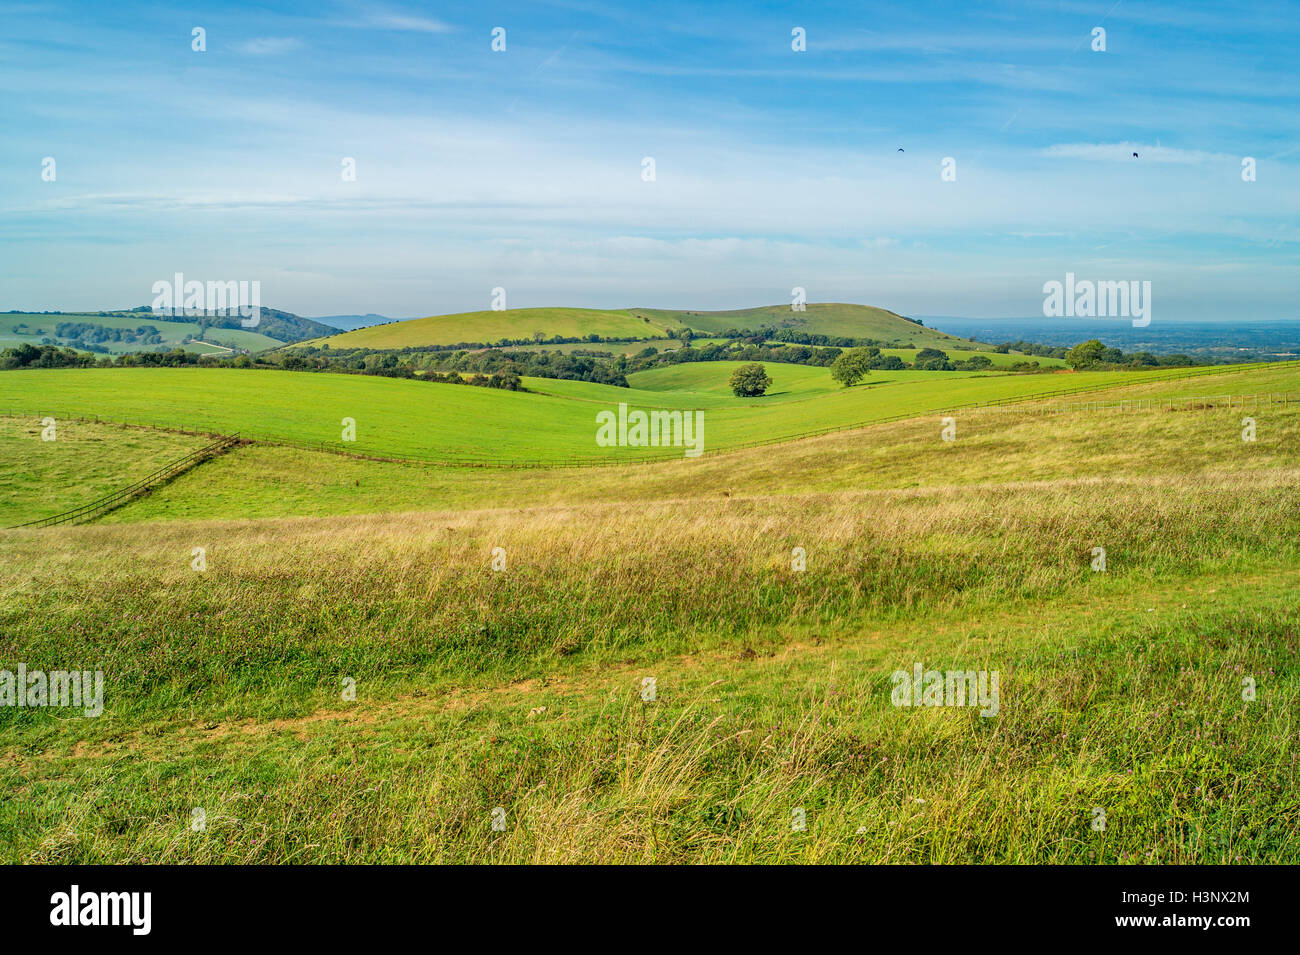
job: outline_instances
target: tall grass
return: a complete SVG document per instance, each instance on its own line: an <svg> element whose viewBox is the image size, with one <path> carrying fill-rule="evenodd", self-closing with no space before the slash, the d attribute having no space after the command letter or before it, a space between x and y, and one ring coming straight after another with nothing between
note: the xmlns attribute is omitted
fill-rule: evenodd
<svg viewBox="0 0 1300 955"><path fill-rule="evenodd" d="M105 715L87 720L57 709L0 709L0 860L45 862L686 861L694 862L1299 862L1300 622L1293 595L1300 558L1300 489L1291 446L1296 414L1261 413L1258 442L1242 442L1233 416L1212 412L1030 418L962 416L956 444L940 443L931 420L794 445L702 466L613 472L626 483L488 485L445 471L435 499L452 505L402 513L242 519L295 486L293 473L239 468L240 454L206 472L240 482L224 497L197 472L166 490L207 518L12 532L0 536L0 668L103 669ZM891 673L923 666L1000 673L1000 713L987 719L971 708L893 707ZM340 496L351 479L402 486L385 470L331 473ZM1092 571L1093 547L1106 548L1106 572ZM191 569L193 548L206 549L206 572ZM794 548L806 550L806 570L792 566Z"/></svg>

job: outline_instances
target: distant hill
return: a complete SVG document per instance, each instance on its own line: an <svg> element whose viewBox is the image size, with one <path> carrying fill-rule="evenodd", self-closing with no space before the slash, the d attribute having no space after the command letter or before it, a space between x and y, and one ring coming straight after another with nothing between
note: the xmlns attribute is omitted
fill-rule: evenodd
<svg viewBox="0 0 1300 955"><path fill-rule="evenodd" d="M582 339L592 334L601 338L644 339L667 338L669 329L675 333L686 326L674 319L660 319L634 314L629 310L604 310L558 307L513 309L462 313L413 319L368 327L336 335L327 341L331 348L390 348L533 342L557 337Z"/></svg>
<svg viewBox="0 0 1300 955"><path fill-rule="evenodd" d="M392 348L436 346L522 344L556 338L645 340L675 337L685 330L712 337L731 330L755 333L770 329L782 337L788 332L847 339L869 339L898 347L950 346L960 339L926 327L885 309L855 304L813 303L802 312L793 312L788 304L727 311L705 311L640 308L605 310L557 307L470 312L391 322L337 334L327 340L331 348Z"/></svg>
<svg viewBox="0 0 1300 955"><path fill-rule="evenodd" d="M338 330L313 319L302 317L289 312L264 306L260 307L260 322L254 329L244 329L239 316L213 315L200 316L196 314L170 317L155 316L150 306L140 306L130 309L83 311L74 313L52 312L38 313L42 315L68 315L138 319L147 319L153 322L172 321L179 323L198 323L201 317L208 327L253 331L260 335L287 343L334 334Z"/></svg>
<svg viewBox="0 0 1300 955"><path fill-rule="evenodd" d="M315 317L314 321L340 330L348 331L381 324L386 324L402 320L374 313L368 313L364 315L336 315Z"/></svg>
<svg viewBox="0 0 1300 955"><path fill-rule="evenodd" d="M156 316L148 305L138 308L72 312L50 311L31 313L12 311L0 313L0 349L24 343L34 345L49 343L110 355L183 349L204 354L230 354L232 349L257 353L291 343L336 333L336 329L285 311L261 307L259 324L254 328L244 328L238 316Z"/></svg>
<svg viewBox="0 0 1300 955"><path fill-rule="evenodd" d="M234 350L256 353L281 347L285 342L242 327L214 327L210 322L202 327L198 319L166 320L155 317L147 310L139 311L55 312L33 313L11 312L0 313L0 350L24 344L31 345L53 344L110 356L141 352L169 351L178 348L201 354L228 355Z"/></svg>
<svg viewBox="0 0 1300 955"><path fill-rule="evenodd" d="M263 306L260 310L260 322L256 329L259 333L286 343L301 341L335 333L336 329L315 320L299 316L293 313ZM208 316L207 322L210 327L231 328L242 328L240 317L236 316Z"/></svg>
<svg viewBox="0 0 1300 955"><path fill-rule="evenodd" d="M808 303L804 311L794 312L789 304L723 311L670 310L637 308L628 311L660 321L678 321L697 331L715 335L732 329L758 331L765 328L797 330L808 334L840 338L871 339L899 347L917 347L950 345L959 339L945 333L930 329L888 310L872 306L838 303Z"/></svg>

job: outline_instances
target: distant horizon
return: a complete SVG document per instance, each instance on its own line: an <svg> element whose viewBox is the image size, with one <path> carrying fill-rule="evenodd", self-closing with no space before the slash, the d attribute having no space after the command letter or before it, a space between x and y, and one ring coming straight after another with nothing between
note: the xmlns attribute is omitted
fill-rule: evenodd
<svg viewBox="0 0 1300 955"><path fill-rule="evenodd" d="M1083 317L1071 319L1038 315L974 315L910 313L868 302L828 301L809 301L808 305L845 304L888 310L908 319L974 322L1054 323L1083 325L1093 323L1132 327L1128 318L1103 317ZM509 311L543 308L569 308L605 311L640 308L671 311L726 312L781 306L783 302L765 302L754 305L743 305L724 308L708 308L688 306L640 305L597 306L593 305L549 304L510 306ZM322 322L328 318L358 318L375 317L388 322L414 320L492 310L479 308L398 316L374 312L338 312L316 315L268 304L262 308L280 311L302 318ZM1161 318L1159 322L1169 324L1235 324L1300 322L1300 316L1287 316L1218 318L1194 317ZM56 314L75 315L102 312L132 312L148 305L121 307L94 307L78 309L30 309L19 307L0 309L0 314ZM199 317L199 312L194 312L192 317Z"/></svg>

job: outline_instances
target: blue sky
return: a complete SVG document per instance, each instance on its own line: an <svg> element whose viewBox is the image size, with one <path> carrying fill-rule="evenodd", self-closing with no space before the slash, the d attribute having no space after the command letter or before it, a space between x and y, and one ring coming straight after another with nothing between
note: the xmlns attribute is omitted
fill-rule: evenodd
<svg viewBox="0 0 1300 955"><path fill-rule="evenodd" d="M492 288L505 287L508 304L728 308L787 301L795 285L811 300L874 303L911 315L1041 315L1043 283L1070 272L1094 280L1151 280L1154 318L1300 318L1300 65L1300 5L1082 2L909 4L337 3L284 4L0 3L0 309L76 309L148 305L153 283L180 271L193 280L260 280L263 304L314 316L374 311L401 317L489 307ZM1242 182L1242 157L1256 159L1257 181ZM342 158L356 159L356 182L341 181ZM506 51L491 51L493 27L506 29ZM206 30L206 52L191 50L192 28ZM1091 31L1106 29L1106 52L1093 52ZM805 29L807 51L791 50L793 28ZM642 158L654 157L656 181L642 180ZM940 178L943 158L955 159L956 181ZM56 180L42 181L43 158L54 157Z"/></svg>

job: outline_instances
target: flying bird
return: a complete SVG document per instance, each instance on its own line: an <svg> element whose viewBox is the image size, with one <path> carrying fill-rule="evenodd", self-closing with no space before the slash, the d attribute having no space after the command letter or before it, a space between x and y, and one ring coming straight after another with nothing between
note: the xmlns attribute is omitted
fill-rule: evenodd
<svg viewBox="0 0 1300 955"><path fill-rule="evenodd" d="M1133 158L1139 158L1139 156L1138 152L1133 152L1132 154Z"/></svg>

